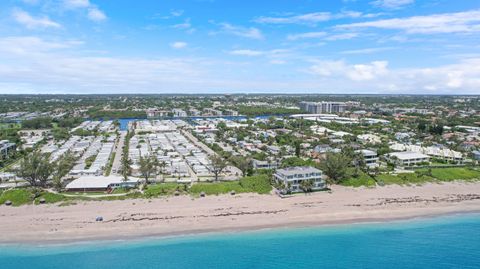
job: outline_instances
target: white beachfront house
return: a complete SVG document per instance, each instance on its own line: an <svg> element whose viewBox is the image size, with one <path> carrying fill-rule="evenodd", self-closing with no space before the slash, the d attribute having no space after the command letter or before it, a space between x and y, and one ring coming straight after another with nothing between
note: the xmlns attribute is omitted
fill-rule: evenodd
<svg viewBox="0 0 480 269"><path fill-rule="evenodd" d="M423 163L428 163L430 158L429 156L421 153L415 152L410 152L406 151L408 152L397 152L391 153L387 155L387 159L391 162L401 166L412 166L419 165Z"/></svg>
<svg viewBox="0 0 480 269"><path fill-rule="evenodd" d="M128 180L124 180L124 178L119 176L82 176L66 185L66 190L72 192L80 192L103 191L108 191L117 188L132 188L136 187L139 183L139 178L129 178Z"/></svg>
<svg viewBox="0 0 480 269"><path fill-rule="evenodd" d="M424 147L424 146L395 143L389 146L394 151L398 151L415 152L427 155L433 158L441 159L446 161L460 164L464 162L464 157L462 153L457 151L452 150L447 148L435 146Z"/></svg>
<svg viewBox="0 0 480 269"><path fill-rule="evenodd" d="M366 166L371 167L369 168L377 167L378 165L379 158L377 152L370 150L365 149L361 150L358 150L354 152L359 153L363 156Z"/></svg>
<svg viewBox="0 0 480 269"><path fill-rule="evenodd" d="M298 192L302 191L301 186L302 181L307 180L312 180L313 184L313 190L318 190L326 188L326 183L322 171L313 167L288 167L290 168L278 169L274 174L274 180L278 182L278 183L282 183L286 186L290 186L289 190L292 192Z"/></svg>

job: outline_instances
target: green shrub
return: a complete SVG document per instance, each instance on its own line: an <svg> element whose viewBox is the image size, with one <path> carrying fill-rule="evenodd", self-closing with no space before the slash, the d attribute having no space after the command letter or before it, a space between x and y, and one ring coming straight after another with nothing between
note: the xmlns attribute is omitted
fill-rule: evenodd
<svg viewBox="0 0 480 269"><path fill-rule="evenodd" d="M13 206L18 206L31 203L32 202L33 196L32 192L26 189L14 189L12 190L8 190L3 192L0 196L0 205L3 205L7 200L11 201Z"/></svg>
<svg viewBox="0 0 480 269"><path fill-rule="evenodd" d="M190 193L193 194L198 195L202 192L205 192L205 194L210 195L226 194L233 190L234 191L238 193L246 192L246 190L241 186L240 185L238 181L233 181L235 182L230 182L208 183L198 183L193 185L190 189Z"/></svg>
<svg viewBox="0 0 480 269"><path fill-rule="evenodd" d="M242 178L239 183L241 187L243 187L246 191L253 192L261 194L267 194L271 192L272 188L270 181L270 179L268 175L254 175L256 176L251 176Z"/></svg>
<svg viewBox="0 0 480 269"><path fill-rule="evenodd" d="M66 197L60 194L51 193L47 192L43 192L39 197L35 199L35 204L39 204L40 199L45 199L45 203L50 204L61 202L66 200Z"/></svg>
<svg viewBox="0 0 480 269"><path fill-rule="evenodd" d="M145 197L148 198L156 197L166 195L172 195L174 194L176 190L180 191L181 193L186 192L186 188L184 184L170 183L161 183L163 184L159 184L149 185L147 188L144 192Z"/></svg>
<svg viewBox="0 0 480 269"><path fill-rule="evenodd" d="M344 180L342 180L340 184L343 186L356 187L363 187L361 186L368 187L372 187L376 185L376 184L375 180L370 177L366 175L360 175L360 176L356 178L354 177L348 178Z"/></svg>

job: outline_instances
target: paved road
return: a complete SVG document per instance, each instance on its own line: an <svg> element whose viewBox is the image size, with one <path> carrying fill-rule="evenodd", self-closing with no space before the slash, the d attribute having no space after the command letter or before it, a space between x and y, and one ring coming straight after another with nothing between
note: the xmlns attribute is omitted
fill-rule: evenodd
<svg viewBox="0 0 480 269"><path fill-rule="evenodd" d="M189 132L184 130L181 130L182 134L184 135L197 146L201 148L203 150L209 155L215 155L216 153L210 148L200 141Z"/></svg>
<svg viewBox="0 0 480 269"><path fill-rule="evenodd" d="M123 155L123 147L125 142L125 138L127 133L127 131L120 131L120 137L117 144L116 143L116 148L115 150L116 152L114 161L112 167L111 174L117 174L117 176L120 172L122 155Z"/></svg>

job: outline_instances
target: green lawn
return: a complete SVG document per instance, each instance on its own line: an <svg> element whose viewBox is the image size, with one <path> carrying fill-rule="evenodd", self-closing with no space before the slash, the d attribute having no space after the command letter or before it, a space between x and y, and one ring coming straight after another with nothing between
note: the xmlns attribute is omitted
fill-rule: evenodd
<svg viewBox="0 0 480 269"><path fill-rule="evenodd" d="M229 191L234 191L238 193L242 193L247 191L239 184L239 182L234 181L236 182L230 182L208 183L198 183L193 185L190 189L190 193L194 195L198 195L202 192L203 192L207 195L212 195L225 194L231 192Z"/></svg>
<svg viewBox="0 0 480 269"><path fill-rule="evenodd" d="M199 195L202 191L207 195L212 195L225 194L231 191L235 191L237 193L244 193L249 192L262 194L266 194L270 193L272 189L268 175L254 175L256 176L245 177L238 181L227 182L211 183L201 183L195 184L189 189L190 193L194 195Z"/></svg>
<svg viewBox="0 0 480 269"><path fill-rule="evenodd" d="M39 197L34 200L35 204L39 204L40 199L45 199L45 203L50 204L61 202L68 200L68 197L62 196L64 195L59 194L44 192Z"/></svg>
<svg viewBox="0 0 480 269"><path fill-rule="evenodd" d="M417 185L429 182L445 182L457 180L465 180L467 181L480 180L480 171L471 169L464 167L456 167L454 168L431 168L431 176L428 169L420 169L416 170L416 173L403 173L395 175L389 174L379 174L376 178L379 183L382 182L386 185L396 184L399 185L408 185L413 184ZM352 177L346 179L341 182L341 185L345 186L358 187L363 186L370 187L375 186L375 181L365 174L361 174L358 178Z"/></svg>
<svg viewBox="0 0 480 269"><path fill-rule="evenodd" d="M31 191L26 189L16 189L12 190L8 190L3 192L0 196L0 205L4 205L6 201L11 201L13 206L18 206L26 204L29 204L33 202L33 195Z"/></svg>
<svg viewBox="0 0 480 269"><path fill-rule="evenodd" d="M480 171L470 169L463 167L461 168L435 168L431 169L432 175L435 178L440 181L444 181L465 180L480 180ZM429 171L428 170L428 169L422 169L419 171L425 172Z"/></svg>
<svg viewBox="0 0 480 269"><path fill-rule="evenodd" d="M159 184L149 185L144 192L145 197L148 198L169 195L173 195L177 189L180 193L185 193L185 186L187 186L183 184L171 183L163 183Z"/></svg>
<svg viewBox="0 0 480 269"><path fill-rule="evenodd" d="M395 175L387 174L382 174L378 176L377 175L377 180L382 181L384 184L388 185L395 184L400 185L421 184L428 182L436 181L435 180L435 179L431 177L426 175L422 175L415 173L402 173L400 174Z"/></svg>
<svg viewBox="0 0 480 269"><path fill-rule="evenodd" d="M374 187L376 184L375 180L373 179L369 176L363 173L360 176L356 177L350 177L344 180L339 184L343 186L358 187L364 186L367 187Z"/></svg>

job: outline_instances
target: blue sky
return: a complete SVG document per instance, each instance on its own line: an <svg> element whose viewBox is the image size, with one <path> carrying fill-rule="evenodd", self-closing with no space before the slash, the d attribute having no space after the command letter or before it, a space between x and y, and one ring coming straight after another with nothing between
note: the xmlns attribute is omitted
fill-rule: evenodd
<svg viewBox="0 0 480 269"><path fill-rule="evenodd" d="M163 1L145 0L3 0L0 4L0 93L377 93L480 94L480 2L476 0L330 0L326 1L278 0L265 1L190 0Z"/></svg>

